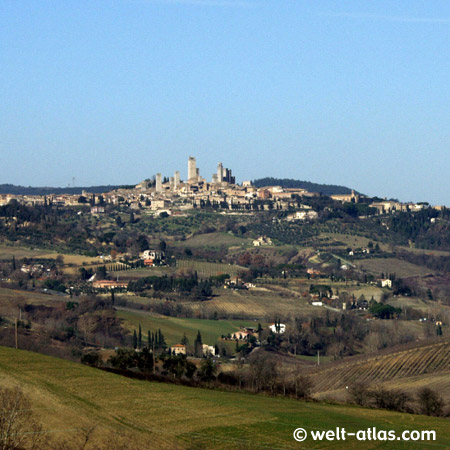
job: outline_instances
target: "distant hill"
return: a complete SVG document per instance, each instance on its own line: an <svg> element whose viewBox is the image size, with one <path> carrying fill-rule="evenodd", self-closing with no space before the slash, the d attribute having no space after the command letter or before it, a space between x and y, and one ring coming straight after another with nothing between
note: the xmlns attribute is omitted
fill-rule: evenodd
<svg viewBox="0 0 450 450"><path fill-rule="evenodd" d="M308 181L304 181L291 179L281 179L269 177L265 177L252 181L253 185L258 188L266 186L280 186L286 188L299 188L304 189L310 192L317 192L321 193L325 195L338 195L351 194L351 189L347 187L342 186L313 183Z"/></svg>
<svg viewBox="0 0 450 450"><path fill-rule="evenodd" d="M33 195L68 194L77 195L82 193L82 191L99 194L111 191L112 190L120 188L129 189L134 188L134 185L120 185L122 186L114 185L95 186L85 187L66 187L62 188L58 187L30 187L18 186L10 184L0 184L0 194L25 195Z"/></svg>

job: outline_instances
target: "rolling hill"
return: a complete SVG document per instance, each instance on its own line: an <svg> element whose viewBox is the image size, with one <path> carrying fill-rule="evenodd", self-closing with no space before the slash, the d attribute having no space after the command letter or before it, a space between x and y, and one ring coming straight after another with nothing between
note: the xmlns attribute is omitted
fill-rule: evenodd
<svg viewBox="0 0 450 450"><path fill-rule="evenodd" d="M0 381L3 386L20 386L31 401L33 410L43 424L46 435L54 441L65 439L71 442L79 438L80 430L92 425L97 425L86 449L118 448L137 449L290 449L307 448L293 439L292 435L295 428L302 427L309 431L331 429L344 426L350 431L375 427L387 430L436 430L437 440L430 445L443 447L449 447L448 420L353 407L303 402L287 399L195 388L135 380L63 360L24 351L0 347ZM316 442L308 438L307 449L343 449L362 448L358 440ZM414 443L370 441L363 444L365 449L389 448L393 449L428 448L427 443L421 442Z"/></svg>
<svg viewBox="0 0 450 450"><path fill-rule="evenodd" d="M314 380L314 389L317 397L330 397L341 398L347 386L357 383L363 383L369 385L384 385L399 388L404 385L407 390L413 388L417 389L423 386L435 387L434 378L440 379L445 378L450 379L450 346L447 339L436 343L421 345L398 351L377 354L372 356L349 358L341 362L325 365L321 368L317 367L311 370ZM440 386L439 391L441 395L450 399L450 382Z"/></svg>

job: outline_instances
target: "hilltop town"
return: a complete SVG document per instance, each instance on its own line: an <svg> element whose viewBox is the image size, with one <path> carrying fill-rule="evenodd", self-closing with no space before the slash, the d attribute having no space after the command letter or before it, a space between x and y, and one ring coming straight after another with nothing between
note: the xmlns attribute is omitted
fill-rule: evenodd
<svg viewBox="0 0 450 450"><path fill-rule="evenodd" d="M81 195L75 194L26 195L8 194L0 194L0 205L8 204L12 199L29 206L49 204L56 206L76 206L86 203L92 206L91 212L95 214L103 213L106 205L125 205L132 209L156 215L165 214L169 215L195 208L210 208L223 211L260 211L264 210L297 211L290 219L295 220L314 220L319 216L309 205L302 203L302 199L323 197L322 192L313 192L299 188L289 188L277 185L271 186L255 187L250 180L237 184L231 170L219 162L217 166L217 172L213 174L210 181L202 176L195 157L189 157L187 165L187 179L181 180L180 171L175 171L173 176L167 177L158 172L152 179L145 179L133 188L117 189L97 195L84 190ZM394 200L367 197L352 190L350 194L333 194L329 197L336 202L359 204L367 206L366 215L379 215L397 212L416 212L431 206L427 203L401 202ZM445 206L433 206L437 210L442 210Z"/></svg>
<svg viewBox="0 0 450 450"><path fill-rule="evenodd" d="M448 374L450 323L450 209L425 203L407 203L367 196L342 186L323 185L327 194L305 189L305 181L268 179L237 182L231 170L220 163L209 181L202 176L194 157L189 157L185 181L177 170L170 178L160 173L135 185L92 192L37 195L2 194L0 202L0 345L33 351L83 363L88 366L132 378L301 399L330 400L374 408L387 407L399 412L445 415L450 396L450 386L444 385L438 393L435 388Z"/></svg>

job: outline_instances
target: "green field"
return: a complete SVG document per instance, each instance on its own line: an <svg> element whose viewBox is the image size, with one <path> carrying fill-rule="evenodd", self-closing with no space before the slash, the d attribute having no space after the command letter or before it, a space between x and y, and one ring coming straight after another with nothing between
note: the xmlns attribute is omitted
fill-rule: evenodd
<svg viewBox="0 0 450 450"><path fill-rule="evenodd" d="M72 264L81 266L83 263L88 264L98 264L102 263L102 259L82 255L72 254L61 254L51 250L41 249L31 249L24 247L17 246L0 245L0 260L6 260L10 259L14 256L18 260L25 258L31 258L54 259L59 255L63 255L65 264Z"/></svg>
<svg viewBox="0 0 450 450"><path fill-rule="evenodd" d="M322 232L319 237L327 239L332 243L334 242L343 244L347 247L356 248L360 248L367 247L369 242L373 242L374 246L377 242L381 249L387 251L389 246L380 241L357 235L351 234L336 233Z"/></svg>
<svg viewBox="0 0 450 450"><path fill-rule="evenodd" d="M233 290L220 288L214 291L214 296L211 300L204 302L193 301L183 303L184 306L189 307L196 313L209 316L216 312L220 315L235 318L245 318L248 320L260 320L273 321L277 318L281 318L286 319L295 315L301 316L313 312L317 313L317 308L310 305L300 295L292 290L268 286L269 287L254 288L247 290Z"/></svg>
<svg viewBox="0 0 450 450"><path fill-rule="evenodd" d="M239 272L247 270L247 268L236 265L220 263L215 263L203 261L189 260L177 260L177 267L180 269L185 269L189 270L196 271L199 276L203 278L207 278L218 275L227 274L233 277L238 276Z"/></svg>
<svg viewBox="0 0 450 450"><path fill-rule="evenodd" d="M23 308L26 304L30 304L52 306L68 300L68 296L45 294L30 290L23 290L9 289L0 287L0 316L9 317L17 317L19 307Z"/></svg>
<svg viewBox="0 0 450 450"><path fill-rule="evenodd" d="M224 246L228 247L233 246L244 246L252 244L252 240L247 238L241 238L228 233L222 232L213 232L215 233L199 234L182 241L174 241L171 245L179 247L219 247Z"/></svg>
<svg viewBox="0 0 450 450"><path fill-rule="evenodd" d="M225 320L213 320L186 318L180 318L161 316L155 316L145 312L135 312L120 310L116 313L124 322L124 326L130 330L138 329L140 323L142 329L144 340L147 338L147 330L154 331L161 329L168 345L179 344L184 332L192 345L199 330L201 333L203 343L214 345L220 337L239 330L240 326L249 326L256 327L257 323L251 321Z"/></svg>
<svg viewBox="0 0 450 450"><path fill-rule="evenodd" d="M235 278L240 272L248 269L237 265L194 260L177 260L177 267L167 266L163 266L147 267L129 270L115 272L115 271L109 273L113 276L119 276L122 280L137 279L152 276L176 276L178 272L187 271L197 272L199 278L208 278L219 275L227 274Z"/></svg>
<svg viewBox="0 0 450 450"><path fill-rule="evenodd" d="M121 280L135 280L141 278L156 276L161 277L165 275L170 276L175 275L176 271L176 267L162 266L156 266L152 267L146 267L128 270L114 271L108 272L109 275L117 280L117 276ZM107 263L106 265L107 269L109 267Z"/></svg>
<svg viewBox="0 0 450 450"><path fill-rule="evenodd" d="M0 381L3 386L21 386L32 402L32 408L42 423L49 439L77 439L80 429L94 424L96 428L86 449L117 448L104 442L126 442L126 449L279 449L400 449L449 448L448 420L353 407L304 402L287 399L195 388L133 380L70 362L29 352L0 347ZM334 429L338 426L352 432L373 427L382 430L436 430L437 441L430 443L413 443L369 441L360 442L353 438L346 441L316 442L309 437L305 443L295 442L291 434L296 428L303 427L308 431Z"/></svg>
<svg viewBox="0 0 450 450"><path fill-rule="evenodd" d="M379 277L381 273L387 274L391 273L395 273L397 277L404 277L423 276L434 272L432 270L422 266L416 265L400 259L394 258L374 258L370 259L363 259L356 262L355 263L358 269L363 269Z"/></svg>

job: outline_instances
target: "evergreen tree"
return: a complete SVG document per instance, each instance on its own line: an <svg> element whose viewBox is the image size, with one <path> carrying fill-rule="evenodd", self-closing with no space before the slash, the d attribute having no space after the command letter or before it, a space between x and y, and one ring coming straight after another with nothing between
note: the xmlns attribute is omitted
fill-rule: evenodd
<svg viewBox="0 0 450 450"><path fill-rule="evenodd" d="M136 331L137 330L134 330L133 335L133 348L136 349L138 344L137 336Z"/></svg>
<svg viewBox="0 0 450 450"><path fill-rule="evenodd" d="M182 340L181 338L181 343L182 345L186 345L186 347L189 343L189 341L186 335L186 333L184 333L183 336Z"/></svg>
<svg viewBox="0 0 450 450"><path fill-rule="evenodd" d="M138 348L142 348L142 333L141 324L139 324L138 339Z"/></svg>
<svg viewBox="0 0 450 450"><path fill-rule="evenodd" d="M167 344L166 344L164 336L160 329L158 329L158 344L159 348L163 349L167 348Z"/></svg>
<svg viewBox="0 0 450 450"><path fill-rule="evenodd" d="M15 271L16 269L16 262L15 257L13 254L12 263L12 270Z"/></svg>
<svg viewBox="0 0 450 450"><path fill-rule="evenodd" d="M198 331L198 333L194 343L194 348L195 356L198 357L202 357L203 355L203 348L202 339L200 331Z"/></svg>

